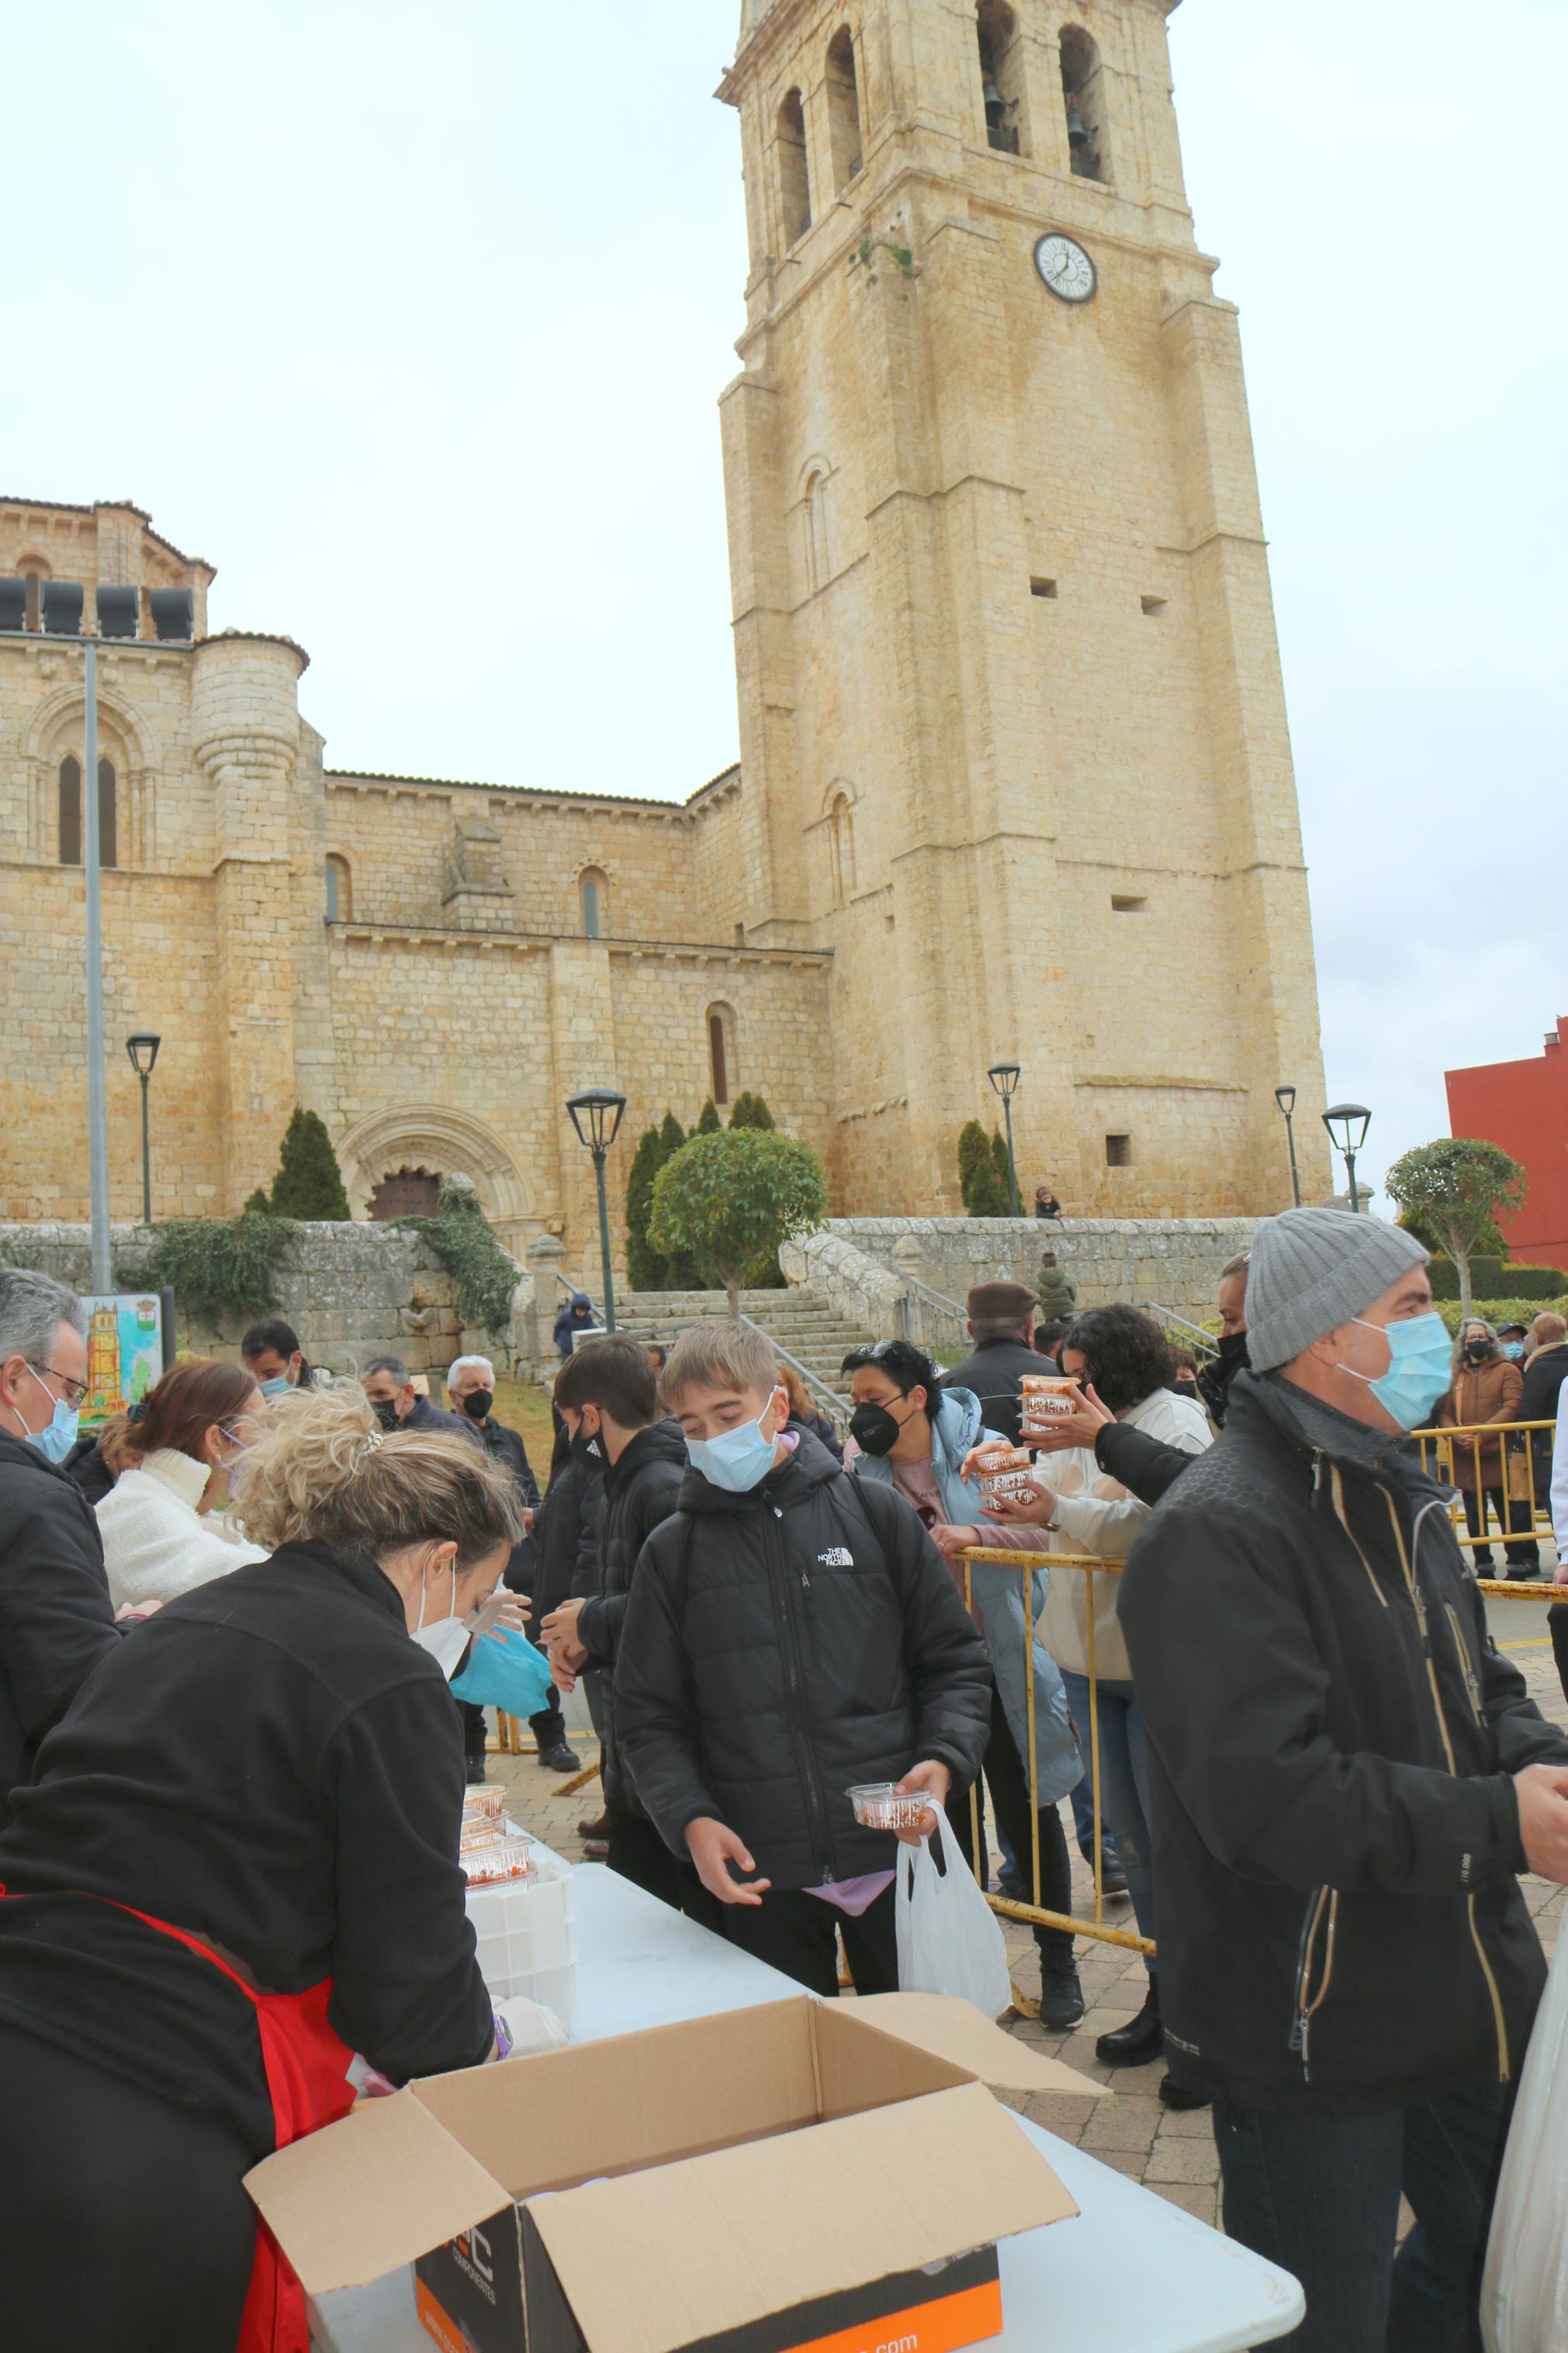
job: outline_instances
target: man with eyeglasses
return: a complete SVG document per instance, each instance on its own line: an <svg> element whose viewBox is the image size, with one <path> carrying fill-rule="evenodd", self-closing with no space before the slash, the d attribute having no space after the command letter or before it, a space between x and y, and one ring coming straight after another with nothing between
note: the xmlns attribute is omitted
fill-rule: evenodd
<svg viewBox="0 0 1568 2353"><path fill-rule="evenodd" d="M79 1409L87 1388L86 1309L66 1286L37 1270L0 1268L0 1820L4 1819L12 1788L30 1780L37 1749L97 1663L118 1641L97 1523L90 1503L62 1468L76 1441Z"/></svg>

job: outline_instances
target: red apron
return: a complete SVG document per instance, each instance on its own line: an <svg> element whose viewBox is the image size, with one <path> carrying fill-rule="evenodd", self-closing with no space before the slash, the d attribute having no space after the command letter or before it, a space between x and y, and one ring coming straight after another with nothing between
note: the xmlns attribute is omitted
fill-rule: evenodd
<svg viewBox="0 0 1568 2353"><path fill-rule="evenodd" d="M357 2096L345 2076L353 2055L328 2022L327 2009L333 1987L330 1978L298 1994L261 1993L247 1984L236 1968L195 1935L126 1905L116 1905L212 1964L243 1993L255 2010L279 2149L346 2115ZM237 2353L308 2353L309 2338L304 2288L259 2216L256 2254Z"/></svg>

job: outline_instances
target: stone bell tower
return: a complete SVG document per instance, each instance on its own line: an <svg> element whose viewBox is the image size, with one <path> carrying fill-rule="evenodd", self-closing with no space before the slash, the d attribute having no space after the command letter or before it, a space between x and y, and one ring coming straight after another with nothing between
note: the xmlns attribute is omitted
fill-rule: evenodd
<svg viewBox="0 0 1568 2353"><path fill-rule="evenodd" d="M1298 1088L1298 1136L1316 1136L1323 1092L1305 873L1234 307L1216 297L1185 205L1162 0L744 0L738 55L718 92L740 115L751 257L742 369L722 399L747 846L747 942L834 949L835 1195L846 1211L957 1208L953 1143L965 1118L995 1113L986 1067L1016 1060L1020 1185L1051 1178L1071 1214L1195 1215L1271 1211L1291 1198L1277 1083Z"/></svg>

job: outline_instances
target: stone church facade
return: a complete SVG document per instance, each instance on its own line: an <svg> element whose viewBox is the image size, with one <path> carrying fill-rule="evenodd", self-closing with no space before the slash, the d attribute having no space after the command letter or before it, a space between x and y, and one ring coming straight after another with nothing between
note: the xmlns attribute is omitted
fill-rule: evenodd
<svg viewBox="0 0 1568 2353"><path fill-rule="evenodd" d="M1237 338L1185 208L1161 0L746 0L738 54L718 93L739 111L751 257L740 372L721 398L742 758L682 803L334 771L300 706L305 653L285 638L205 629L211 567L174 549L134 506L0 500L0 908L10 1014L0 1087L0 1217L79 1218L86 1208L81 840L82 647L71 628L106 631L98 654L112 1211L139 1205L139 1090L118 1041L141 1028L164 1039L153 1085L155 1214L230 1212L268 1178L296 1100L326 1118L359 1216L416 1205L434 1176L468 1174L511 1247L552 1229L574 1269L595 1260L591 1167L563 1108L576 1087L608 1080L630 1098L616 1185L643 1125L751 1088L823 1154L842 1214L952 1209L957 1129L996 1110L986 1066L1017 1060L1020 1171L1086 1216L1248 1215L1290 1198L1277 1083L1298 1088L1298 1134L1315 1135L1322 1090L1306 886Z"/></svg>

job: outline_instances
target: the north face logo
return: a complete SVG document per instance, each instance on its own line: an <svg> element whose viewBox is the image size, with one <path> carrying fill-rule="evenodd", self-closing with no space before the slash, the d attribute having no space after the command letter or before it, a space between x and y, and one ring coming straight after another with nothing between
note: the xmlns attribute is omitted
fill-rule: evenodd
<svg viewBox="0 0 1568 2353"><path fill-rule="evenodd" d="M818 1565L829 1568L851 1568L855 1566L852 1553L847 1548L839 1546L830 1548L817 1556Z"/></svg>

